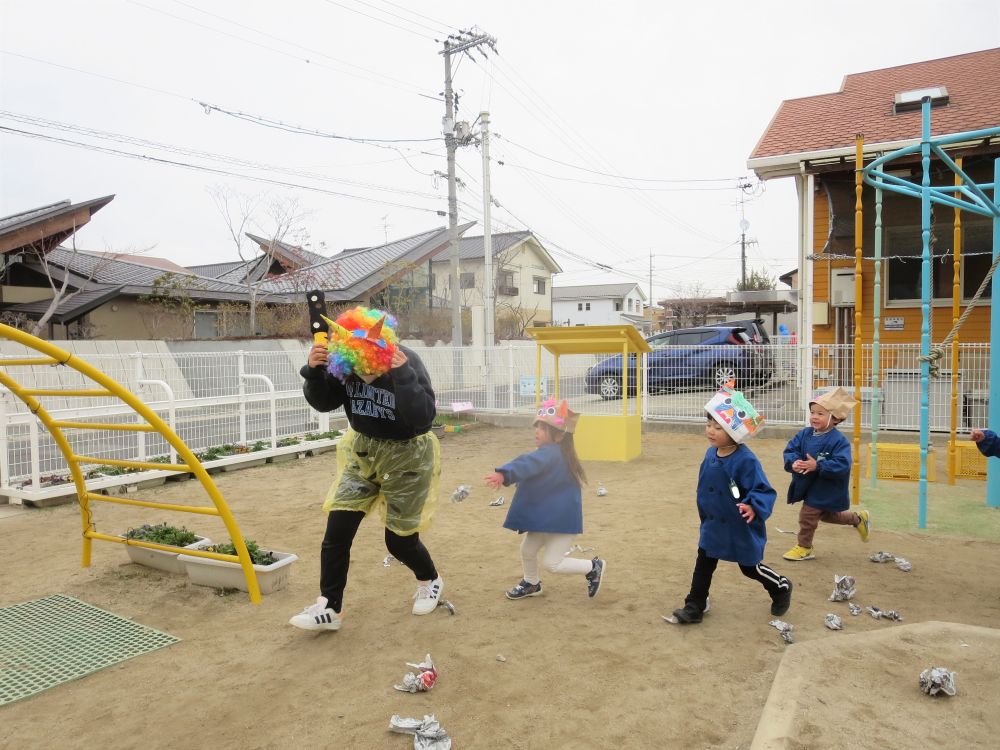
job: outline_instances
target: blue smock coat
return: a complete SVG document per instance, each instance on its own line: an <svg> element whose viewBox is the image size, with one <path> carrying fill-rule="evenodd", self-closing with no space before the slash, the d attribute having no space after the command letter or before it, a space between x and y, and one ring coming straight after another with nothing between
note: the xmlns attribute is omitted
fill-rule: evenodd
<svg viewBox="0 0 1000 750"><path fill-rule="evenodd" d="M701 522L699 544L707 556L752 567L762 560L767 538L765 522L772 512L777 493L769 483L758 459L748 447L741 445L730 455L720 459L715 448L709 448L699 470L697 494L697 505ZM751 505L756 515L749 525L736 508L739 502ZM730 482L735 485L739 498L734 497Z"/></svg>
<svg viewBox="0 0 1000 750"><path fill-rule="evenodd" d="M793 474L787 497L788 504L803 501L811 507L830 512L844 511L850 508L850 492L849 488L852 462L851 447L847 439L835 428L816 436L812 427L807 427L795 435L789 442L784 451L784 469ZM807 453L817 460L817 470L808 474L798 474L791 469L794 461L807 459Z"/></svg>
<svg viewBox="0 0 1000 750"><path fill-rule="evenodd" d="M503 527L520 532L540 532L562 534L578 534L582 532L582 491L570 472L558 444L548 443L540 446L533 452L524 454L496 469L504 478L504 486L518 484Z"/></svg>
<svg viewBox="0 0 1000 750"><path fill-rule="evenodd" d="M979 450L985 457L1000 457L1000 438L994 431L988 430L983 430L984 435L984 439L976 444Z"/></svg>

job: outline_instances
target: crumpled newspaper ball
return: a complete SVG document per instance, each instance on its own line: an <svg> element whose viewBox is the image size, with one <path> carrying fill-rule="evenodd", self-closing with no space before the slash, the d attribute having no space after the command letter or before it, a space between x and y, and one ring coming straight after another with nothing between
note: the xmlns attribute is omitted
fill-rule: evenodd
<svg viewBox="0 0 1000 750"><path fill-rule="evenodd" d="M596 490L596 495L602 497L607 495L607 490L602 483L598 483Z"/></svg>
<svg viewBox="0 0 1000 750"><path fill-rule="evenodd" d="M863 610L859 605L853 603L849 603L848 606L849 611L852 616L860 615Z"/></svg>
<svg viewBox="0 0 1000 750"><path fill-rule="evenodd" d="M794 626L781 620L773 620L768 623L777 629L781 635L782 639L787 643L791 644L795 642L794 632Z"/></svg>
<svg viewBox="0 0 1000 750"><path fill-rule="evenodd" d="M954 673L943 667L934 667L923 670L920 675L918 680L921 690L928 695L935 696L943 693L949 696L955 696L957 691L955 684Z"/></svg>
<svg viewBox="0 0 1000 750"><path fill-rule="evenodd" d="M451 501L455 503L464 501L469 495L471 490L471 487L467 485L459 485L452 494Z"/></svg>
<svg viewBox="0 0 1000 750"><path fill-rule="evenodd" d="M896 611L892 610L882 610L876 606L870 606L865 608L874 619L886 619L894 621L902 621L903 619L902 615Z"/></svg>
<svg viewBox="0 0 1000 750"><path fill-rule="evenodd" d="M834 575L835 585L834 590L829 598L830 601L846 601L854 597L855 593L855 579L851 576L844 576Z"/></svg>
<svg viewBox="0 0 1000 750"><path fill-rule="evenodd" d="M422 720L404 717L396 714L390 718L389 730L393 732L410 734L414 735L414 750L451 750L452 742L446 731L434 715L425 715Z"/></svg>
<svg viewBox="0 0 1000 750"><path fill-rule="evenodd" d="M438 677L438 673L429 654L427 654L424 661L420 663L406 663L410 667L420 670L416 673L411 672L404 675L401 683L393 686L396 690L413 693L427 691L434 687Z"/></svg>
<svg viewBox="0 0 1000 750"><path fill-rule="evenodd" d="M842 630L843 626L842 619L837 615L828 613L825 618L825 626L832 630Z"/></svg>
<svg viewBox="0 0 1000 750"><path fill-rule="evenodd" d="M883 551L878 551L869 555L869 560L873 562L880 563L891 562L895 560L895 556L891 552Z"/></svg>

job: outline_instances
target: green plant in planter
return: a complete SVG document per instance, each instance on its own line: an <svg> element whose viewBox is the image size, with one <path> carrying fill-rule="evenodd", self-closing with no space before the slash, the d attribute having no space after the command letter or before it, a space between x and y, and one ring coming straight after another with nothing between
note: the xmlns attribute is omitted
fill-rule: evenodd
<svg viewBox="0 0 1000 750"><path fill-rule="evenodd" d="M129 529L124 535L126 539L132 539L146 541L158 544L180 547L184 547L194 543L199 538L195 534L182 527L178 528L164 523L154 525L146 524L139 527Z"/></svg>
<svg viewBox="0 0 1000 750"><path fill-rule="evenodd" d="M278 561L271 551L262 550L256 542L252 540L244 540L253 565L270 565ZM222 554L237 555L235 547L231 542L228 543L216 544L206 548L205 550Z"/></svg>
<svg viewBox="0 0 1000 750"><path fill-rule="evenodd" d="M285 447L289 446L298 445L301 441L296 437L288 437L280 439L276 442L276 447Z"/></svg>
<svg viewBox="0 0 1000 750"><path fill-rule="evenodd" d="M317 433L309 432L304 435L304 440L309 441L315 441L329 439L334 439L341 436L341 432L338 430L329 430L329 431Z"/></svg>

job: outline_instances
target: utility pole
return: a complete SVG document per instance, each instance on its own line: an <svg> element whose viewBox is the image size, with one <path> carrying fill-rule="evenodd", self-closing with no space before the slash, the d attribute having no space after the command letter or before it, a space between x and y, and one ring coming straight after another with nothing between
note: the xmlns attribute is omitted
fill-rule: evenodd
<svg viewBox="0 0 1000 750"><path fill-rule="evenodd" d="M485 260L484 283L484 297L486 324L486 347L493 347L495 340L495 312L493 258L491 220L491 208L492 200L490 182L489 147L489 115L488 111L482 111L480 115L481 123L481 136L483 171L484 240L484 256Z"/></svg>
<svg viewBox="0 0 1000 750"><path fill-rule="evenodd" d="M742 218L740 223L741 233L741 239L740 243L741 247L741 277L743 290L746 290L747 279L746 278L746 231L749 227L749 222Z"/></svg>
<svg viewBox="0 0 1000 750"><path fill-rule="evenodd" d="M455 110L455 102L452 83L452 56L476 48L485 58L485 53L480 49L481 45L487 45L495 52L496 39L482 32L461 31L457 34L449 36L445 39L441 53L444 59L445 71L445 85L444 94L446 109L443 126L447 155L448 201L450 261L450 290L452 298L452 346L459 347L463 346L459 269L459 249L457 233L458 217L456 185L455 156L459 140L456 133ZM462 138L463 144L468 141L466 133Z"/></svg>

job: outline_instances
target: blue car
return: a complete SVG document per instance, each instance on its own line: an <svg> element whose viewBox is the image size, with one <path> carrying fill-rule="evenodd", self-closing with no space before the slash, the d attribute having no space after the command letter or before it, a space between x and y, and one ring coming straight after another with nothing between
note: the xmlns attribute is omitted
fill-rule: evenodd
<svg viewBox="0 0 1000 750"><path fill-rule="evenodd" d="M738 389L765 383L772 377L770 360L752 340L751 335L744 326L719 325L676 330L654 335L646 340L654 350L648 355L648 388L651 393L694 387L716 388L732 380ZM622 397L622 355L617 355L602 360L586 372L585 389L587 393L598 394L605 399L616 399ZM629 393L634 395L636 387L635 354L629 357Z"/></svg>

